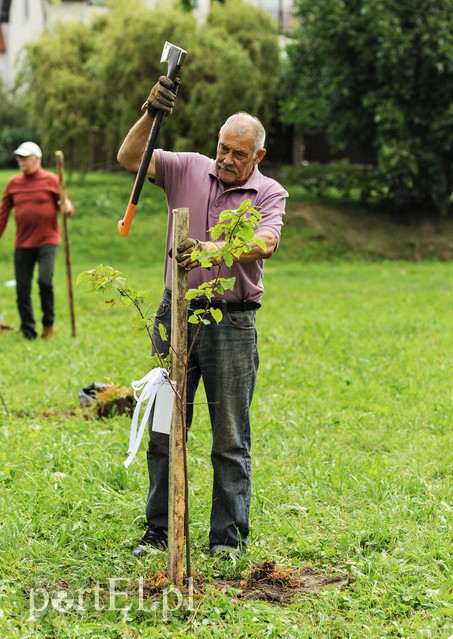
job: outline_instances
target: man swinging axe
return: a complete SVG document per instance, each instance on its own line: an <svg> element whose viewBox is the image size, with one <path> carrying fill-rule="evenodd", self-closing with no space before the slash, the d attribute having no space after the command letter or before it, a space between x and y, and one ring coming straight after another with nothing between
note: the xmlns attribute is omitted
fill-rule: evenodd
<svg viewBox="0 0 453 639"><path fill-rule="evenodd" d="M177 153L157 148L152 155L146 174L151 181L165 192L168 206L168 224L163 296L156 313L156 323L164 324L169 335L171 327L172 267L169 253L172 234L172 210L184 207L190 210L189 235L177 248L176 259L180 267L188 271L188 286L192 288L212 279L212 272L203 268L190 256L194 250L216 251L222 240L211 242L208 229L217 223L219 212L236 208L247 198L262 214L262 222L256 234L265 244L265 249L255 244L229 267L222 266L222 277L236 277L235 289L211 301L211 305L222 309L223 317L220 323L203 325L191 352L187 382L187 427L191 426L195 396L199 381L203 380L212 429L211 461L213 468L213 484L209 539L210 554L238 555L247 549L250 525L249 518L251 494L251 443L250 410L258 368L256 313L261 304L264 261L272 256L279 243L287 193L279 183L263 175L257 167L265 155L265 129L257 118L244 111L230 116L220 128L215 159L196 153ZM168 435L150 430L147 452L149 487L146 509L146 530L141 540L131 551L138 557L144 555L150 547L163 549L167 548L168 514ZM137 171L155 117L160 113L171 114L175 104L177 83L164 76L153 87L145 104L145 112L129 131L118 153L118 161L127 169ZM154 344L160 353L168 353L169 341L162 341L156 324L153 331ZM188 323L188 345L192 344L197 326ZM206 308L206 299L191 302L191 308Z"/></svg>

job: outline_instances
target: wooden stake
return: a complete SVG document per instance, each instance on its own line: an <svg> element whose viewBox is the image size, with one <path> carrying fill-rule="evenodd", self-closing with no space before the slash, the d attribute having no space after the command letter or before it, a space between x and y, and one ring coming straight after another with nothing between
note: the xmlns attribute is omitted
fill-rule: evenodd
<svg viewBox="0 0 453 639"><path fill-rule="evenodd" d="M176 585L182 585L183 579L183 558L185 523L187 517L185 455L186 420L186 384L187 362L187 334L188 326L187 321L188 305L185 295L187 288L187 272L178 267L176 260L173 260L172 273L172 313L171 336L171 351L172 355L171 376L175 383L177 391L171 425L169 448L169 516L168 539L168 578ZM173 255L176 255L176 248L179 243L188 237L189 225L189 209L185 208L173 210Z"/></svg>
<svg viewBox="0 0 453 639"><path fill-rule="evenodd" d="M57 151L55 152L60 191L60 207L63 224L64 247L65 255L65 261L67 277L68 294L69 302L71 325L71 333L72 337L76 338L76 329L74 305L71 268L70 245L67 221L67 216L62 209L64 201L67 196L64 177L64 156L62 151Z"/></svg>

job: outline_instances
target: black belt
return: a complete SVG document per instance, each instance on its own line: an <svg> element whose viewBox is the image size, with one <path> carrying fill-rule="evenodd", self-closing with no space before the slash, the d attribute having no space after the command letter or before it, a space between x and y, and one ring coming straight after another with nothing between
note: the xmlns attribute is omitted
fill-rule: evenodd
<svg viewBox="0 0 453 639"><path fill-rule="evenodd" d="M190 300L190 308L193 310L209 308L209 307L218 308L222 310L226 310L227 312L244 311L254 310L260 308L261 304L260 303L246 300L226 301L218 300L214 300L210 302L201 300Z"/></svg>

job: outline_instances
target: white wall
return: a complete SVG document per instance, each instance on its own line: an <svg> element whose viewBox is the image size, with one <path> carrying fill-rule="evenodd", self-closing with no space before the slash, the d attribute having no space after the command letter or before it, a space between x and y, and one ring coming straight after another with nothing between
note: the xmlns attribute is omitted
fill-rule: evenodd
<svg viewBox="0 0 453 639"><path fill-rule="evenodd" d="M87 23L98 13L105 11L102 7L89 5L85 2L67 2L51 3L47 0L12 0L10 9L9 22L1 24L6 44L6 52L0 54L0 76L8 86L13 86L15 81L24 51L25 45L32 42L40 37L44 28L58 22L74 21L78 20Z"/></svg>
<svg viewBox="0 0 453 639"><path fill-rule="evenodd" d="M48 7L47 12L47 25L50 26L59 22L81 22L85 24L89 24L93 17L106 11L105 7L94 5L90 5L85 2L75 2L67 1L54 3L50 5L47 0Z"/></svg>
<svg viewBox="0 0 453 639"><path fill-rule="evenodd" d="M23 52L24 44L39 37L45 22L45 0L12 0L10 10L9 23L2 23L2 27L7 49L5 53L0 54L0 59L2 64L3 78L8 85L13 85Z"/></svg>

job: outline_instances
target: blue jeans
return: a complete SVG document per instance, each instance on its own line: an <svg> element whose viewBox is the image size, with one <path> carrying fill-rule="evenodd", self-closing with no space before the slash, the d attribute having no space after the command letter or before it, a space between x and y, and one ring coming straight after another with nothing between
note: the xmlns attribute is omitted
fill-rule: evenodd
<svg viewBox="0 0 453 639"><path fill-rule="evenodd" d="M50 243L42 246L33 248L16 248L14 254L17 302L18 309L21 320L21 330L26 337L37 338L31 295L32 283L35 265L38 264L38 283L42 313L42 323L44 327L54 325L54 294L53 283L54 267L58 246Z"/></svg>
<svg viewBox="0 0 453 639"><path fill-rule="evenodd" d="M259 364L256 329L256 310L225 313L219 325L214 322L202 326L189 362L187 384L187 428L191 426L195 393L202 377L207 399L212 431L211 461L213 468L213 486L209 541L210 547L224 545L245 550L249 531L249 519L251 492L251 457L250 408ZM147 522L168 528L168 435L150 431L147 455L150 485L146 507ZM165 324L170 341L171 318L171 292L166 290L156 315L156 321ZM162 342L155 325L153 334L159 353L168 353L169 342ZM198 325L188 324L188 345L192 343Z"/></svg>

